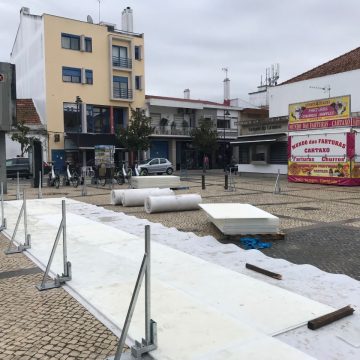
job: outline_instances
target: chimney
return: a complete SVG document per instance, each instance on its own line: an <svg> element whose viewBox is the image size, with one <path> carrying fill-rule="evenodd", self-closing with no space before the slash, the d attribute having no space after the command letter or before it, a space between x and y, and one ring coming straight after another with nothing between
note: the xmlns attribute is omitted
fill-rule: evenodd
<svg viewBox="0 0 360 360"><path fill-rule="evenodd" d="M190 99L190 88L189 90L188 88L184 90L184 99Z"/></svg>
<svg viewBox="0 0 360 360"><path fill-rule="evenodd" d="M227 76L224 80L224 103L225 105L229 105L230 103L230 80Z"/></svg>
<svg viewBox="0 0 360 360"><path fill-rule="evenodd" d="M30 9L27 7L22 7L20 11L20 15L29 15L30 13Z"/></svg>
<svg viewBox="0 0 360 360"><path fill-rule="evenodd" d="M133 12L131 8L129 7L128 7L124 9L122 13L122 30L128 32L133 32Z"/></svg>

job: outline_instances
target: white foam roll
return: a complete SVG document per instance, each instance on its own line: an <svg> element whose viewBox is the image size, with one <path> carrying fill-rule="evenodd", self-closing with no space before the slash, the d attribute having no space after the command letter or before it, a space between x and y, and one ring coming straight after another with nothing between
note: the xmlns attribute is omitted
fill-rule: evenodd
<svg viewBox="0 0 360 360"><path fill-rule="evenodd" d="M124 191L127 191L124 189L122 190L112 190L110 196L110 201L112 205L122 205L122 195Z"/></svg>
<svg viewBox="0 0 360 360"><path fill-rule="evenodd" d="M183 194L185 195L169 196L159 196L155 197L151 195L146 198L144 206L147 213L166 212L176 211L195 210L199 209L199 204L202 200L201 196L197 194Z"/></svg>
<svg viewBox="0 0 360 360"><path fill-rule="evenodd" d="M168 188L163 189L153 188L148 188L144 189L129 189L122 194L122 205L126 207L135 206L144 206L145 199L149 196L151 196L174 195L174 191L173 191Z"/></svg>

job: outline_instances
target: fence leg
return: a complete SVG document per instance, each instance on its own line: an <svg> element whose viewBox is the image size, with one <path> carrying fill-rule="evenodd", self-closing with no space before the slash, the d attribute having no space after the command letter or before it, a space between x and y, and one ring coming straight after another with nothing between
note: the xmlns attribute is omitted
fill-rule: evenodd
<svg viewBox="0 0 360 360"><path fill-rule="evenodd" d="M131 349L131 355L137 359L140 359L142 355L147 353L157 348L157 331L156 322L151 319L151 303L150 296L151 298L150 289L150 255L151 257L150 248L150 225L145 225L145 252L132 296L130 304L124 324L121 336L117 348L116 353L114 357L110 357L106 360L120 360L122 355L123 350L128 331L141 287L144 276L145 276L145 338L141 342L135 341L135 345Z"/></svg>
<svg viewBox="0 0 360 360"><path fill-rule="evenodd" d="M224 189L227 190L228 190L228 174L225 174L225 180Z"/></svg>
<svg viewBox="0 0 360 360"><path fill-rule="evenodd" d="M39 180L38 195L38 199L42 199L42 173L43 172L39 171Z"/></svg>
<svg viewBox="0 0 360 360"><path fill-rule="evenodd" d="M205 175L202 175L202 190L205 190L206 189L205 180Z"/></svg>
<svg viewBox="0 0 360 360"><path fill-rule="evenodd" d="M25 250L31 248L31 236L32 235L28 234L27 227L27 216L26 197L26 193L24 188L23 193L23 202L17 221L12 237L10 241L8 249L5 252L6 255L23 252ZM19 225L22 217L24 217L24 228L25 240L24 244L20 244L17 248L11 249L11 247L15 239L18 228Z"/></svg>
<svg viewBox="0 0 360 360"><path fill-rule="evenodd" d="M82 196L87 196L86 178L86 171L84 171L83 174L83 181L82 192Z"/></svg>
<svg viewBox="0 0 360 360"><path fill-rule="evenodd" d="M66 220L66 213L65 200L62 200L62 219L57 233L51 253L41 284L35 286L40 291L47 290L59 287L67 281L70 281L72 276L71 273L71 263L67 259L67 243ZM63 261L64 271L62 275L57 275L53 281L46 282L56 250L60 237L62 231L63 238Z"/></svg>

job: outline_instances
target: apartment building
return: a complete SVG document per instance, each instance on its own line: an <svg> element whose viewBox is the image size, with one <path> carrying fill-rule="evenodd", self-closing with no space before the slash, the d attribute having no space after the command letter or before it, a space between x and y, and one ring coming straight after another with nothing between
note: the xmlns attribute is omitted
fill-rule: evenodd
<svg viewBox="0 0 360 360"><path fill-rule="evenodd" d="M151 119L154 132L151 136L150 147L148 157L164 157L169 159L174 165L178 169L185 166L188 168L198 168L202 166L202 162L203 154L195 149L192 143L191 136L191 130L198 126L200 118L211 121L218 134L218 148L209 154L210 167L215 168L221 168L225 165L231 162L233 155L230 142L237 139L239 130L238 126L240 117L240 113L243 108L242 106L231 106L226 102L220 103L204 100L190 99L190 89L184 90L184 98L168 97L150 95L146 95L146 107L148 115Z"/></svg>
<svg viewBox="0 0 360 360"><path fill-rule="evenodd" d="M144 36L133 32L132 9L126 8L122 13L122 27L119 31L115 24L103 23L95 24L89 15L86 22L47 14L39 15L31 14L29 8L22 8L20 12L20 23L11 54L11 61L16 65L17 79L17 99L32 99L34 105L47 134L42 140L44 160L54 161L57 168L62 169L66 161L84 165L94 159L94 145L113 145L117 148L116 155L120 158L121 154L116 139L116 131L128 124L130 109L143 108L145 104L144 77Z"/></svg>

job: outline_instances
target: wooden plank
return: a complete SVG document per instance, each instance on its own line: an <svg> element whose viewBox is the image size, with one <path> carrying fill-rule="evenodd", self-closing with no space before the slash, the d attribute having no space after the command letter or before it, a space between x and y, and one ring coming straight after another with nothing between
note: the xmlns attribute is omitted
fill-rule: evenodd
<svg viewBox="0 0 360 360"><path fill-rule="evenodd" d="M353 314L355 310L349 305L333 312L309 321L308 324L308 328L312 330L315 330L321 327L329 324L345 317Z"/></svg>
<svg viewBox="0 0 360 360"><path fill-rule="evenodd" d="M275 273L265 269L263 269L254 265L247 263L244 265L249 269L260 273L270 277L274 278L278 280L280 280L282 279L282 275L277 273Z"/></svg>

